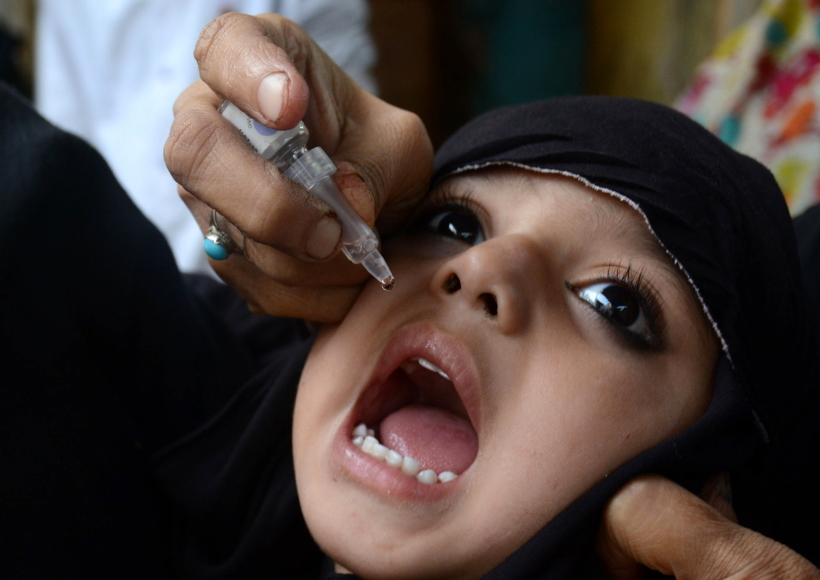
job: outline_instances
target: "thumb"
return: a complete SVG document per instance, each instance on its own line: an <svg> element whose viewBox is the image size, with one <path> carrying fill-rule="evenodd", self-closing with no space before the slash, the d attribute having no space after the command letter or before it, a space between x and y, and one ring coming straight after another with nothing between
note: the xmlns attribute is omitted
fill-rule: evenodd
<svg viewBox="0 0 820 580"><path fill-rule="evenodd" d="M598 553L611 577L617 580L626 580L640 577L643 566L680 579L707 580L779 579L820 580L820 572L806 560L785 546L734 523L697 497L669 480L656 475L640 476L629 483L612 498L605 509L598 541Z"/></svg>
<svg viewBox="0 0 820 580"><path fill-rule="evenodd" d="M281 129L291 129L302 119L308 106L310 93L306 81L294 63L294 58L301 62L312 62L312 43L306 32L294 23L278 15L251 16L243 14L225 13L205 26L193 52L199 66L200 77L215 93L227 99L261 123Z"/></svg>

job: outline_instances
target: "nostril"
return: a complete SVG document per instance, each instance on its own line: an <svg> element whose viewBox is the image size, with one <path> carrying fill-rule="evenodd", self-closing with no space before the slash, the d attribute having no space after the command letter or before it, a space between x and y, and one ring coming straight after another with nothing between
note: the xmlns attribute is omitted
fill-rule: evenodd
<svg viewBox="0 0 820 580"><path fill-rule="evenodd" d="M484 303L484 310L489 316L494 317L497 315L498 308L497 301L494 295L487 293L483 293L479 297Z"/></svg>
<svg viewBox="0 0 820 580"><path fill-rule="evenodd" d="M443 285L444 290L451 294L457 292L461 287L461 283L459 277L453 272L445 281Z"/></svg>

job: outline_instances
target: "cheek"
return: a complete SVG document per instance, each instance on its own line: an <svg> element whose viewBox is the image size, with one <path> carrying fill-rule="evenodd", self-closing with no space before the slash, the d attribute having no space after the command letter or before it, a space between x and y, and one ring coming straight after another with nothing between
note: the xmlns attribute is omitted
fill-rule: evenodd
<svg viewBox="0 0 820 580"><path fill-rule="evenodd" d="M327 325L323 326L304 365L297 392L293 418L293 436L294 458L298 469L307 464L319 455L318 451L327 448L328 442L354 403L356 391L367 372L365 353L374 347L362 340L360 336L372 336L362 332L361 318L357 324L354 318L349 316L339 325ZM363 312L371 311L365 308Z"/></svg>
<svg viewBox="0 0 820 580"><path fill-rule="evenodd" d="M508 394L506 404L500 406L493 429L500 433L491 440L488 452L497 457L503 469L517 473L519 480L541 483L525 491L530 494L528 503L544 511L537 516L542 520L550 518L602 478L643 451L674 435L685 427L679 419L684 415L692 418L694 405L676 394L687 390L670 384L673 378L665 365L626 362L582 350L577 357L558 352L554 358L542 359L530 367L521 379L522 389Z"/></svg>
<svg viewBox="0 0 820 580"><path fill-rule="evenodd" d="M298 388L294 411L293 430L294 458L298 459L306 454L302 451L311 445L320 427L329 423L333 418L334 402L337 407L340 401L334 401L343 395L333 382L334 370L341 368L346 357L346 349L343 343L334 339L338 332L338 327L324 327L314 344L303 369Z"/></svg>
<svg viewBox="0 0 820 580"><path fill-rule="evenodd" d="M521 443L521 456L533 458L530 469L537 471L529 476L555 481L556 485L571 486L567 489L571 497L576 492L587 487L609 470L619 464L633 452L632 445L624 445L631 439L635 441L641 439L645 428L644 415L636 411L628 378L614 373L598 373L588 363L584 371L564 374L555 373L548 382L526 390L505 422L513 426Z"/></svg>
<svg viewBox="0 0 820 580"><path fill-rule="evenodd" d="M720 351L715 340L713 345L710 340L705 344L694 345L688 351L691 355L670 361L666 375L669 392L666 412L671 431L675 434L683 430L695 422L707 409L711 401L713 392L715 368Z"/></svg>
<svg viewBox="0 0 820 580"><path fill-rule="evenodd" d="M492 522L518 522L510 531L510 545L525 541L587 490L621 464L654 441L652 428L641 421L645 414L633 410L637 399L632 388L635 378L626 368L615 368L607 361L590 361L590 356L569 356L565 353L553 351L554 356L538 356L538 362L508 374L510 385L497 385L502 396L492 404L480 449L482 464L481 485L470 492L494 507ZM476 523L475 529L481 528L488 522Z"/></svg>

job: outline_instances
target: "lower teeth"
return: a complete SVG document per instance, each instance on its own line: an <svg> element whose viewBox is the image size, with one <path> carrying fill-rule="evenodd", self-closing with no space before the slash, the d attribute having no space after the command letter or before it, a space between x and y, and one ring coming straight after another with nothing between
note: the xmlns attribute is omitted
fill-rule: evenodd
<svg viewBox="0 0 820 580"><path fill-rule="evenodd" d="M427 484L444 483L455 480L458 476L450 471L444 471L438 475L432 468L421 471L417 461L411 457L405 457L381 444L375 437L374 429L368 429L365 424L360 424L352 432L352 443L366 453L384 461L389 465L400 470L408 476L415 476L418 481Z"/></svg>

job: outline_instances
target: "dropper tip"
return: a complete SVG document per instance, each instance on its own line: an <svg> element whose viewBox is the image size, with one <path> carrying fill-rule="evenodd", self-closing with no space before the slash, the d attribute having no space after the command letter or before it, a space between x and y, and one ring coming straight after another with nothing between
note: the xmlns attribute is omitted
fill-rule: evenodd
<svg viewBox="0 0 820 580"><path fill-rule="evenodd" d="M394 277L391 275L381 281L382 286L383 290L388 291L392 290L395 285L395 281Z"/></svg>

